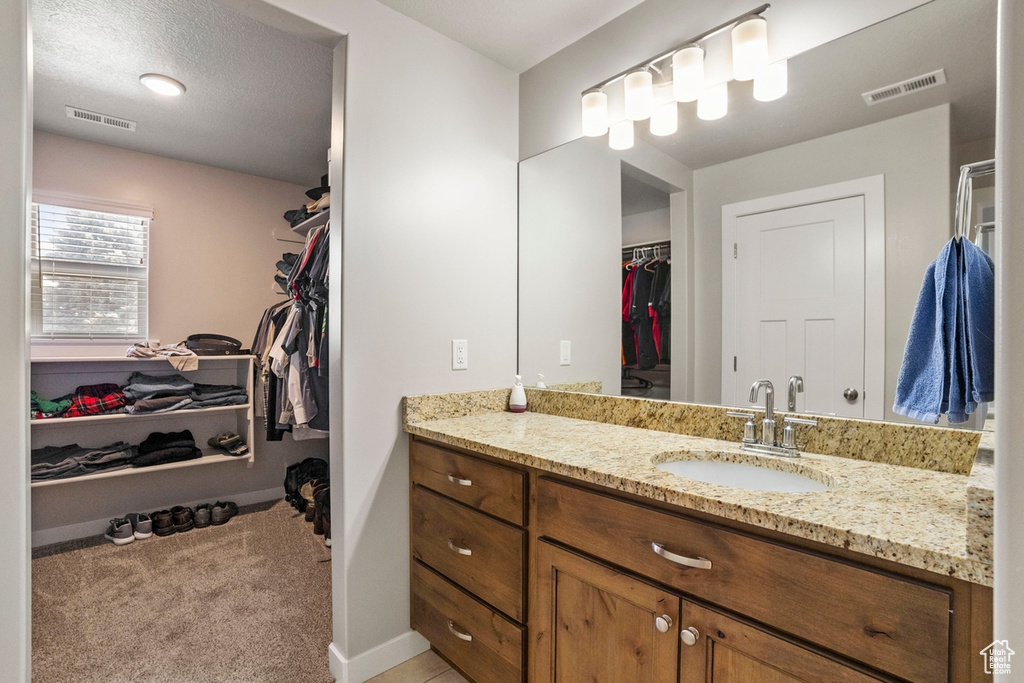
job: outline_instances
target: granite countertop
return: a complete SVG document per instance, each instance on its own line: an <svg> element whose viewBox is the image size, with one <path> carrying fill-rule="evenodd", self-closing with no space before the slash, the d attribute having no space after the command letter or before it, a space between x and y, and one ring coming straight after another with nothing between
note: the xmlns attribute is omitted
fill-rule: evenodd
<svg viewBox="0 0 1024 683"><path fill-rule="evenodd" d="M453 446L470 449L512 462L709 514L989 586L993 580L989 531L968 523L968 482L984 478L984 465L976 466L973 476L836 456L803 453L797 459L743 452L736 442L532 412L518 414L499 412L500 396L481 411L433 420L431 415L406 411L406 432ZM810 493L784 493L744 490L686 479L658 470L655 462L697 458L747 462L804 475L828 485L830 490Z"/></svg>

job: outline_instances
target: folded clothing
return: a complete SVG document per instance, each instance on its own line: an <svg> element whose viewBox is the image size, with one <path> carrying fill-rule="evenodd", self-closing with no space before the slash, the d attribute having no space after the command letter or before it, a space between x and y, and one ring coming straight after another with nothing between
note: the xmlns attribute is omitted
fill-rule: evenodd
<svg viewBox="0 0 1024 683"><path fill-rule="evenodd" d="M134 447L127 443L119 441L109 445L96 448L83 448L76 444L61 446L50 446L31 450L31 479L35 481L70 478L99 471L119 469L130 467L137 453Z"/></svg>
<svg viewBox="0 0 1024 683"><path fill-rule="evenodd" d="M144 467L156 465L189 460L198 458L202 456L200 449L194 446L188 447L184 446L180 447L171 447L151 451L145 454L139 454L132 462L132 467Z"/></svg>
<svg viewBox="0 0 1024 683"><path fill-rule="evenodd" d="M126 356L144 358L165 357L176 370L190 371L198 368L198 356L187 347L183 341L173 345L160 345L154 342L147 341L137 343L127 349Z"/></svg>
<svg viewBox="0 0 1024 683"><path fill-rule="evenodd" d="M94 385L88 385L77 387L71 398L71 404L63 417L78 417L103 414L113 412L120 412L127 403L126 395L117 384L106 383Z"/></svg>
<svg viewBox="0 0 1024 683"><path fill-rule="evenodd" d="M248 397L245 393L240 395L231 395L218 398L201 400L191 400L189 404L183 407L186 409L195 409L211 407L241 405L248 403Z"/></svg>
<svg viewBox="0 0 1024 683"><path fill-rule="evenodd" d="M166 412L189 407L193 400L187 396L173 395L155 398L139 399L133 404L126 407L125 412L131 414L145 414Z"/></svg>
<svg viewBox="0 0 1024 683"><path fill-rule="evenodd" d="M70 394L51 400L42 399L35 390L30 393L32 415L33 419L57 417L62 415L70 408L72 396Z"/></svg>
<svg viewBox="0 0 1024 683"><path fill-rule="evenodd" d="M132 402L140 399L155 398L165 396L188 396L194 388L194 384L184 377L178 374L164 375L149 375L138 371L129 376L128 383L124 388L124 393Z"/></svg>
<svg viewBox="0 0 1024 683"><path fill-rule="evenodd" d="M246 395L246 390L242 387L234 385L217 385L196 383L190 395L193 400L204 400L224 397L229 396Z"/></svg>
<svg viewBox="0 0 1024 683"><path fill-rule="evenodd" d="M179 432L169 432L167 433L155 432L149 434L146 439L141 442L138 449L141 456L161 449L181 447L195 447L195 441L194 437L190 430L186 429Z"/></svg>

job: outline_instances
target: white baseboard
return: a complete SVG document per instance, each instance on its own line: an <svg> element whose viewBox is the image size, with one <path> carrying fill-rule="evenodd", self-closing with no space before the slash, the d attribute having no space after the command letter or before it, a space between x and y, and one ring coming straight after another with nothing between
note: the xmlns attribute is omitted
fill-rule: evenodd
<svg viewBox="0 0 1024 683"><path fill-rule="evenodd" d="M110 517L83 522L65 526L37 530L32 532L32 548L77 539L86 538L103 534L109 523ZM226 497L240 506L260 503L284 498L284 486L274 488L238 494L231 494ZM179 504L193 507L204 502L211 502L211 498Z"/></svg>
<svg viewBox="0 0 1024 683"><path fill-rule="evenodd" d="M329 649L330 671L338 683L361 683L429 649L429 642L414 630L410 631L350 659L345 658L331 642Z"/></svg>

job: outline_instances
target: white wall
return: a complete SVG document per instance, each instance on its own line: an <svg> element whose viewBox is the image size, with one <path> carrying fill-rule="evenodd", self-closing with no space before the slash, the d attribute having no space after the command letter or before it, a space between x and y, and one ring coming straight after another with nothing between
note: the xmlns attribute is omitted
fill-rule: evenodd
<svg viewBox="0 0 1024 683"><path fill-rule="evenodd" d="M341 532L334 545L334 675L357 681L390 663L389 656L424 644L409 635L408 488L407 439L399 424L402 395L510 386L516 357L517 75L373 0L326 3L315 0L275 0L274 4L347 35L347 85L344 127L344 242L342 259L332 259L332 282L342 283L341 335L342 370L331 379L341 383L341 438L332 439L332 478L335 482L334 525ZM469 370L455 372L450 369L450 339L469 340ZM342 160L334 159L331 178L335 185L342 174ZM337 150L342 132L336 129L332 146Z"/></svg>
<svg viewBox="0 0 1024 683"><path fill-rule="evenodd" d="M1024 381L1024 355L1021 351L1021 340L1024 336L1024 270L1017 266L1024 261L1024 239L1019 228L1024 222L1024 156L1020 143L1024 130L1024 7L1014 0L1000 0L999 8L997 133L996 218L998 226L996 236L996 402L1000 417L996 420L995 537L994 635L997 640L1008 639L1011 644L1024 642L1024 538L1020 531L1024 518L1024 420L1024 394L1018 389ZM1007 680L1021 681L1019 658Z"/></svg>
<svg viewBox="0 0 1024 683"><path fill-rule="evenodd" d="M4 103L0 110L0 190L0 288L5 293L0 299L0 354L5 358L4 391L0 393L0 431L4 439L4 448L0 449L0 499L4 506L4 522L0 526L0 630L0 670L5 681L28 683L30 676L30 589L29 516L28 415L24 401L28 393L28 355L26 317L27 287L26 225L31 163L31 116L28 0L0 0L0 92L4 92Z"/></svg>
<svg viewBox="0 0 1024 683"><path fill-rule="evenodd" d="M654 242L667 241L671 240L671 221L669 208L662 208L622 217L622 242L623 246Z"/></svg>
<svg viewBox="0 0 1024 683"><path fill-rule="evenodd" d="M752 9L757 4L744 0L720 0L716 2L680 2L676 0L647 0L523 73L520 78L520 159L524 159L580 137L580 94L586 89L652 56L666 52L687 39ZM858 2L823 2L819 0L773 0L769 14L772 60L787 58L920 5L928 0L862 0Z"/></svg>
<svg viewBox="0 0 1024 683"><path fill-rule="evenodd" d="M897 419L891 410L909 324L926 269L951 234L951 214L949 210L950 138L949 105L943 106L694 171L695 274L698 295L695 299L695 399L703 404L721 402L721 209L722 205L880 174L885 174L886 249L885 420Z"/></svg>
<svg viewBox="0 0 1024 683"><path fill-rule="evenodd" d="M540 372L548 383L600 380L605 393L620 393L622 321L621 314L621 243L624 225L621 213L621 164L618 154L610 150L603 140L581 139L519 163L521 198L519 220L519 369L526 384L532 385ZM571 366L559 365L559 345L562 340L571 341Z"/></svg>

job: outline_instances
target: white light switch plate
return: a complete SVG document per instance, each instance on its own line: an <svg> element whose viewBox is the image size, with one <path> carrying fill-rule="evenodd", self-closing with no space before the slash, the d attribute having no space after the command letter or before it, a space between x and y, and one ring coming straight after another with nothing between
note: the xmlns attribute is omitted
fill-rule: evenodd
<svg viewBox="0 0 1024 683"><path fill-rule="evenodd" d="M560 366L569 366L571 363L571 342L563 339L560 343Z"/></svg>
<svg viewBox="0 0 1024 683"><path fill-rule="evenodd" d="M468 340L452 339L452 370L463 370L468 369Z"/></svg>

